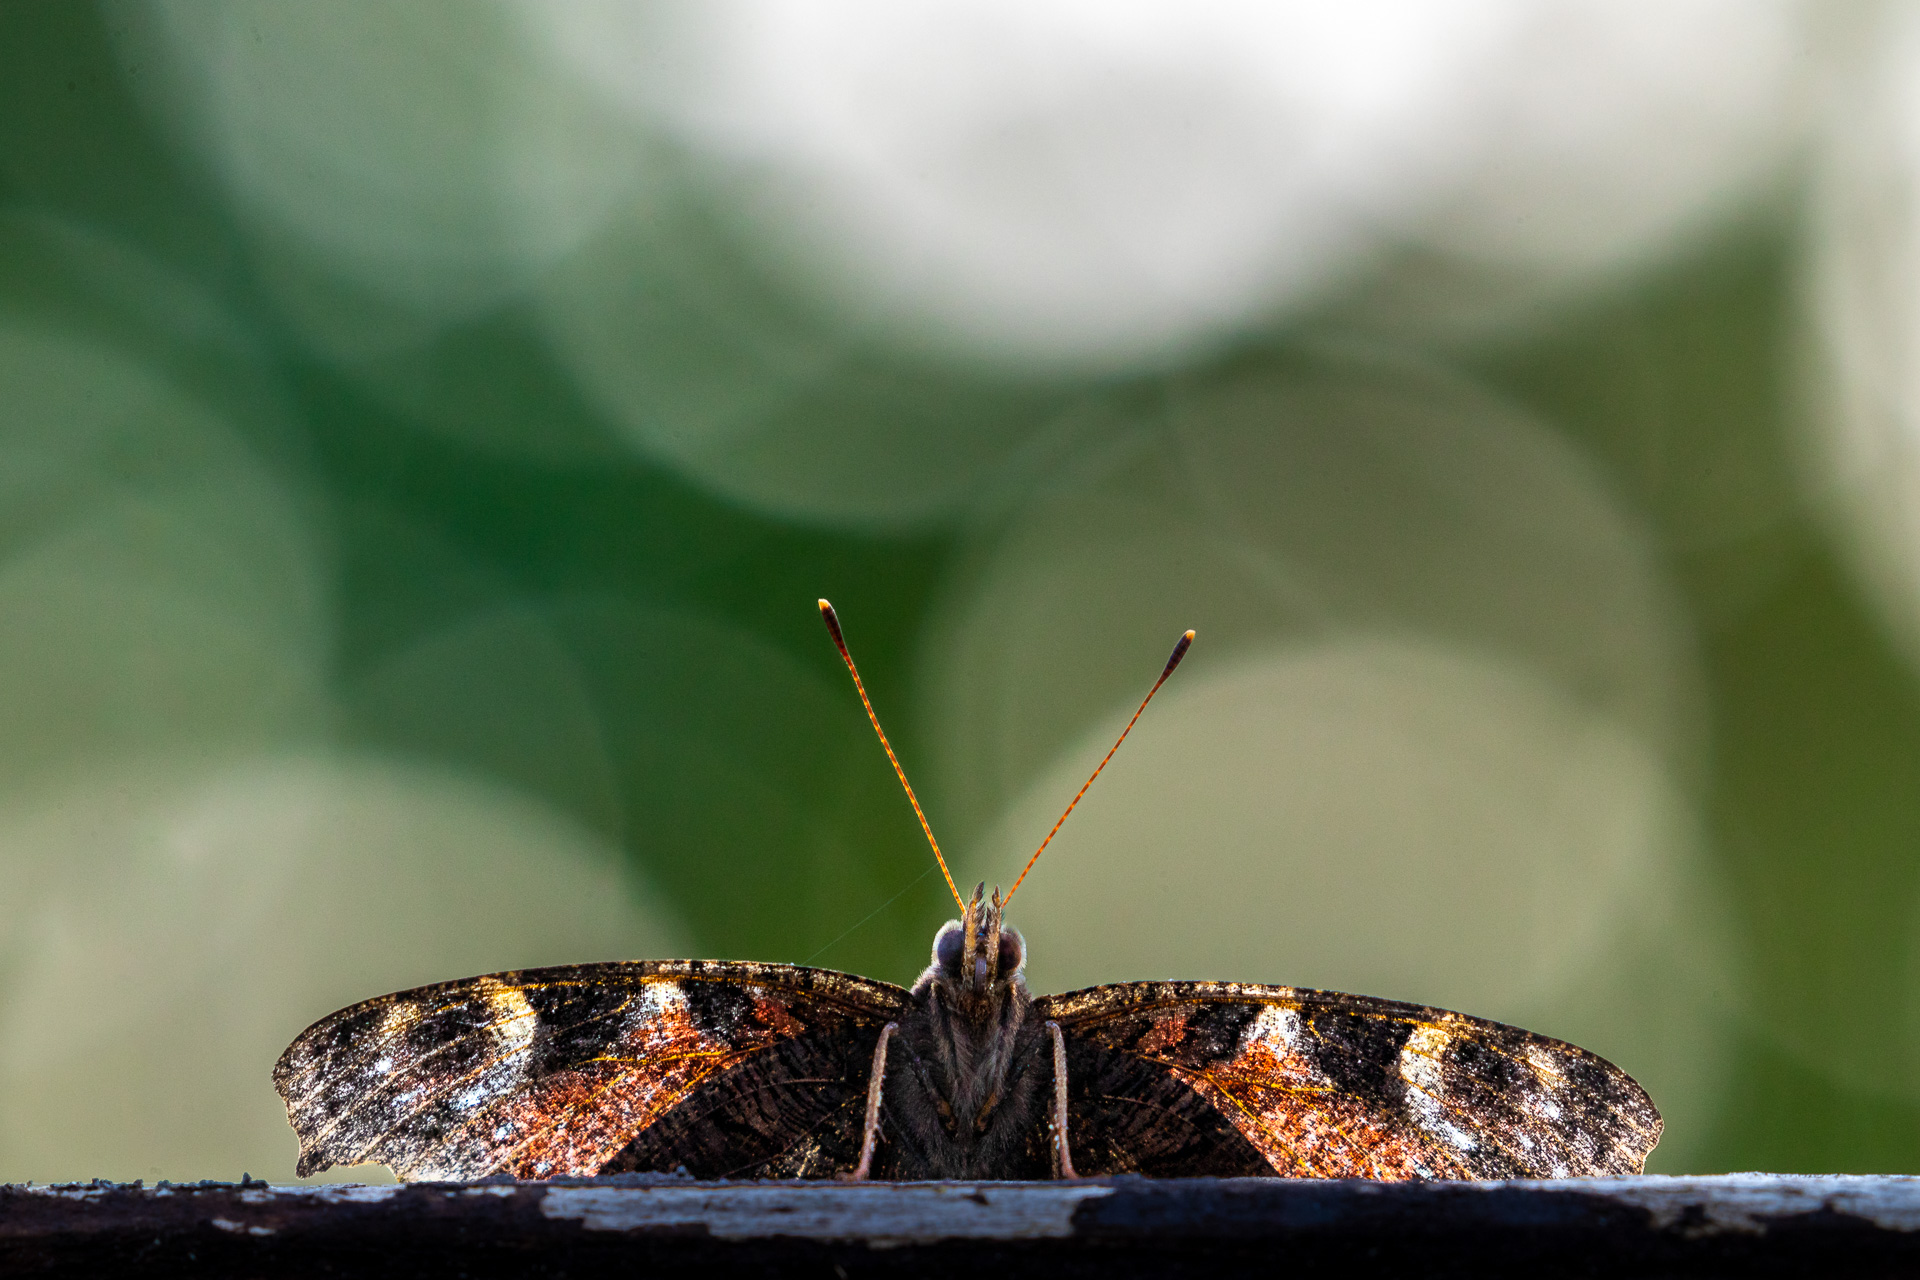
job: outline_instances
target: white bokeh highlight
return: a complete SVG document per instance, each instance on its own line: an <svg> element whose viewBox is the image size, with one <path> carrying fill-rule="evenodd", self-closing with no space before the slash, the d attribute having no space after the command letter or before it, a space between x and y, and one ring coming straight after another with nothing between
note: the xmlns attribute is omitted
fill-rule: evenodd
<svg viewBox="0 0 1920 1280"><path fill-rule="evenodd" d="M1463 0L1441 5L1382 0L1336 6L1223 2L1176 7L1066 0L1040 4L710 3L639 6L606 1L525 10L584 73L716 170L722 219L740 224L774 265L885 338L1018 369L1104 369L1171 362L1324 300L1388 250L1412 246L1542 287L1637 263L1750 198L1774 177L1797 140L1813 46L1803 3Z"/></svg>
<svg viewBox="0 0 1920 1280"><path fill-rule="evenodd" d="M1837 99L1823 136L1822 161L1813 195L1806 259L1807 334L1812 340L1804 440L1809 488L1833 521L1861 576L1911 655L1920 656L1920 14L1905 5L1886 8L1861 71Z"/></svg>
<svg viewBox="0 0 1920 1280"><path fill-rule="evenodd" d="M1451 194L1420 229L1420 240L1447 254L1584 282L1603 271L1634 267L1732 214L1779 179L1805 136L1806 118L1827 70L1827 26L1800 0L1556 0L1520 6L1496 67L1467 90L1475 102L1471 161L1453 179Z"/></svg>
<svg viewBox="0 0 1920 1280"><path fill-rule="evenodd" d="M1275 302L1324 289L1435 180L1464 139L1456 86L1477 73L1506 20L1499 4L1429 5L1403 0L1340 6L1217 3L1178 7L1123 3L576 5L535 10L588 73L726 171L739 212L790 268L873 324L1017 365L1121 364L1191 347L1239 326Z"/></svg>

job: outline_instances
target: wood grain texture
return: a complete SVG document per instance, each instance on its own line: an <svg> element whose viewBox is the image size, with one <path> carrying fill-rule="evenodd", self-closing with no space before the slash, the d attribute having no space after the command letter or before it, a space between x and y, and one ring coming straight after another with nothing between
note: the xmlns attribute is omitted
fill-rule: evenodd
<svg viewBox="0 0 1920 1280"><path fill-rule="evenodd" d="M57 1277L253 1275L283 1277L543 1277L662 1274L971 1277L1113 1280L1328 1274L1352 1280L1391 1276L1488 1278L1615 1275L1677 1277L1884 1277L1920 1275L1920 1179L1892 1177L1743 1177L1685 1179L1649 1177L1538 1182L1375 1182L1118 1178L1070 1183L704 1183L668 1178L273 1188L264 1185L0 1187L0 1273Z"/></svg>

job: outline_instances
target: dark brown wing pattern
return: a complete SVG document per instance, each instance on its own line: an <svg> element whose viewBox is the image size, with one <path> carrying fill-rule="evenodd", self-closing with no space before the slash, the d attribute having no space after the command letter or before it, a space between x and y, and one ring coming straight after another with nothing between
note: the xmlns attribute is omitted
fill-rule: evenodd
<svg viewBox="0 0 1920 1280"><path fill-rule="evenodd" d="M275 1067L274 1081L301 1142L301 1176L339 1164L382 1163L404 1180L466 1180L497 1173L534 1178L684 1166L697 1176L823 1177L852 1167L857 1159L868 1072L881 1025L898 1016L908 994L898 987L836 972L781 965L701 961L611 963L509 972L424 987L363 1002L320 1020L294 1040Z"/></svg>
<svg viewBox="0 0 1920 1280"><path fill-rule="evenodd" d="M1639 1173L1663 1126L1647 1094L1622 1071L1590 1052L1520 1029L1433 1008L1321 991L1243 984L1188 982L1115 984L1040 999L1036 1011L1059 1022L1066 1038L1069 1081L1068 1128L1079 1173L1250 1174L1377 1179L1559 1177Z"/></svg>

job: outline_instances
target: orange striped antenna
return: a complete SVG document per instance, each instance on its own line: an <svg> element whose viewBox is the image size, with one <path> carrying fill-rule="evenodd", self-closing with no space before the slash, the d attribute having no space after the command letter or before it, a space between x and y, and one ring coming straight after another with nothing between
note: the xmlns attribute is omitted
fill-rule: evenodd
<svg viewBox="0 0 1920 1280"><path fill-rule="evenodd" d="M1159 677L1111 748L1067 807L1048 835L1031 857L1002 902L1002 906L1012 898L1041 854L1061 828L1068 817L1112 758L1139 719L1147 705L1183 659L1195 637L1195 631L1188 629L1177 642Z"/></svg>
<svg viewBox="0 0 1920 1280"><path fill-rule="evenodd" d="M902 767L877 717L846 643L836 613L824 597L817 602L824 621L854 681L859 697L927 838L951 893L964 914L966 909L928 822Z"/></svg>

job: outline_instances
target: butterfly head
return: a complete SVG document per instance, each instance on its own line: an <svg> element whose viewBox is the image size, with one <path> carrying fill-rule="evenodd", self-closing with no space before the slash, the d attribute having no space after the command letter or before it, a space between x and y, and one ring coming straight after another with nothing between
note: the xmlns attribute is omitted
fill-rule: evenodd
<svg viewBox="0 0 1920 1280"><path fill-rule="evenodd" d="M999 985L1017 980L1025 962L1025 944L1019 932L1002 924L1002 903L998 890L987 900L983 882L964 908L964 919L945 923L934 939L931 976L958 993L982 998Z"/></svg>

